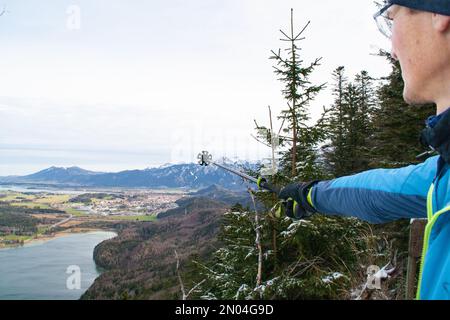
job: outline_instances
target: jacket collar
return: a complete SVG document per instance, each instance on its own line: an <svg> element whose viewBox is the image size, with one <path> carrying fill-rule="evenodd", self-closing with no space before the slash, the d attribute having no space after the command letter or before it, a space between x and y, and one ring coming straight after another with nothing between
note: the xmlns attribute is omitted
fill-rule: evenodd
<svg viewBox="0 0 450 320"><path fill-rule="evenodd" d="M420 140L423 145L429 147L439 153L443 159L446 163L450 164L450 108L442 113L436 116L429 117L426 122L427 125L425 129L422 131Z"/></svg>

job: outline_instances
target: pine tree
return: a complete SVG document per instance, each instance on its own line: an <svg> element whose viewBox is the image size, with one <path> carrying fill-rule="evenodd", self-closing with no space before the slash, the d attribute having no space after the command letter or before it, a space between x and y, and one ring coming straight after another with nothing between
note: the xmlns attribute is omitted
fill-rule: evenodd
<svg viewBox="0 0 450 320"><path fill-rule="evenodd" d="M309 80L311 74L319 64L321 58L317 58L308 66L304 66L299 53L301 49L296 44L305 38L301 36L308 26L310 22L307 23L298 34L294 34L294 29L293 10L291 8L291 17L290 36L285 31L280 30L284 38L280 40L289 43L289 47L285 49L287 52L287 57L281 54L281 48L278 52L272 51L271 59L276 60L275 72L280 81L284 83L284 88L282 92L287 101L288 109L282 110L280 118L287 125L282 131L291 138L282 140L282 145L289 143L291 146L289 152L285 154L281 161L281 166L285 168L290 168L290 174L285 173L293 178L311 179L311 175L315 174L314 165L316 159L315 148L321 136L321 133L318 127L309 125L310 118L308 108L317 94L324 88L325 84L317 85L312 84ZM303 172L297 174L300 167Z"/></svg>
<svg viewBox="0 0 450 320"><path fill-rule="evenodd" d="M344 74L345 69L341 66L334 71L333 76L336 83L333 92L335 99L334 103L329 111L325 121L327 128L327 137L330 142L322 147L327 164L326 166L334 177L337 177L354 173L367 169L370 156L367 145L372 129L371 118L375 103L374 91L372 83L373 79L364 71L357 75L353 83L348 82Z"/></svg>
<svg viewBox="0 0 450 320"><path fill-rule="evenodd" d="M322 146L326 168L331 175L335 177L343 175L346 171L347 161L348 161L345 141L346 137L346 124L344 121L345 110L344 95L344 91L347 86L347 79L344 74L345 69L342 65L333 72L333 76L335 83L333 90L333 95L335 98L333 106L330 109L325 120L325 124L327 128L327 136L329 143Z"/></svg>
<svg viewBox="0 0 450 320"><path fill-rule="evenodd" d="M403 95L404 84L399 63L391 57L389 53L380 51L379 55L386 58L392 66L392 72L386 77L382 79L386 82L378 88L378 97L379 105L375 113L373 121L374 128L374 133L371 139L371 146L372 160L370 164L371 167L399 167L418 162L415 157L426 149L419 142L420 131L424 126L424 120L429 116L435 114L435 106L431 104L420 106L411 106L404 102Z"/></svg>
<svg viewBox="0 0 450 320"><path fill-rule="evenodd" d="M374 79L367 73L369 72L363 70L358 74L356 75L354 83L356 88L358 100L358 106L356 116L356 123L355 130L356 128L355 151L352 172L359 172L368 169L368 165L370 161L370 151L368 146L373 130L372 119L375 108L376 100L375 92L373 86Z"/></svg>
<svg viewBox="0 0 450 320"><path fill-rule="evenodd" d="M218 239L223 243L222 247L215 251L211 260L205 263L198 263L198 277L204 281L199 288L199 293L193 298L212 299L256 299L260 297L255 284L255 280L257 273L257 249L254 244L255 240L254 226L254 213L245 210L240 206L234 206L231 210L224 215L222 228Z"/></svg>
<svg viewBox="0 0 450 320"><path fill-rule="evenodd" d="M255 277L257 273L257 251L254 245L254 226L253 221L254 213L235 207L224 216L224 220L219 237L224 246L215 251L211 260L204 262L195 262L198 270L189 274L194 275L192 286L199 284L197 292L191 297L195 299L341 299L349 297L348 289L354 281L354 275L358 273L361 261L368 262L360 257L361 252L367 252L367 239L371 233L370 228L366 223L353 219L334 218L316 215L312 221L293 221L284 218L278 222L281 230L276 236L279 246L279 266L275 267L271 245L270 226L267 215L262 217L261 228L264 264L262 282L255 287Z"/></svg>

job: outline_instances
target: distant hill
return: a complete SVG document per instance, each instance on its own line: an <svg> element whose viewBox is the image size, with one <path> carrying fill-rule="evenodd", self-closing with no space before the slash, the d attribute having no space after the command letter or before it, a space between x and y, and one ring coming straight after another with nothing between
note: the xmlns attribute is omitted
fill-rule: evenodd
<svg viewBox="0 0 450 320"><path fill-rule="evenodd" d="M74 181L87 180L91 177L103 173L85 170L81 168L77 167L62 168L56 167L50 167L50 168L40 171L36 173L18 178L30 181L53 183L70 183Z"/></svg>
<svg viewBox="0 0 450 320"><path fill-rule="evenodd" d="M203 197L191 197L187 198L183 198L176 201L179 207L162 212L158 214L157 218L164 218L172 216L178 216L187 215L200 210L217 209L223 210L228 207L224 202L220 201L213 200L209 198Z"/></svg>
<svg viewBox="0 0 450 320"><path fill-rule="evenodd" d="M233 206L238 203L245 207L253 208L253 203L250 196L246 190L239 191L235 190L230 190L216 184L215 184L198 191L189 193L188 197L184 197L174 202L179 206L176 208L167 210L158 214L158 218L163 218L171 216L176 216L189 214L194 211L216 208L221 209ZM257 209L259 210L263 208L263 204L257 201Z"/></svg>
<svg viewBox="0 0 450 320"><path fill-rule="evenodd" d="M77 167L64 168L56 167L51 167L33 174L24 176L18 176L0 177L0 183L19 183L61 185L87 187L112 187L141 188L178 188L201 189L216 184L228 189L239 190L245 189L245 185L240 178L228 172L213 165L203 167L194 163L188 164L178 164L172 165L166 164L157 168L150 168L142 170L130 170L114 173L96 172L90 171ZM258 164L247 162L233 162L225 158L220 161L231 167L239 169L246 168L255 169Z"/></svg>
<svg viewBox="0 0 450 320"><path fill-rule="evenodd" d="M251 199L247 191L245 190L231 190L217 184L212 185L195 192L188 194L195 197L204 197L215 200L223 202L229 205L233 205L237 203L240 203L245 206Z"/></svg>

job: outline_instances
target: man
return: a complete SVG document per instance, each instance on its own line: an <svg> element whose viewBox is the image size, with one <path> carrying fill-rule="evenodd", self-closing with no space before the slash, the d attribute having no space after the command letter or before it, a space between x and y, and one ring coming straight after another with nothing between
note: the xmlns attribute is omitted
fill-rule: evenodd
<svg viewBox="0 0 450 320"><path fill-rule="evenodd" d="M291 184L280 190L279 197L283 199L293 199L297 204L294 218L301 218L308 213L318 212L331 215L354 216L372 223L382 223L402 218L428 218L417 295L417 299L450 299L450 108L450 38L450 0L391 0L374 16L381 31L392 40L392 56L399 61L405 85L403 95L406 102L412 104L437 103L437 115L428 119L426 129L422 132L421 141L440 154L420 164L397 169L379 169L366 171L358 174L327 181Z"/></svg>

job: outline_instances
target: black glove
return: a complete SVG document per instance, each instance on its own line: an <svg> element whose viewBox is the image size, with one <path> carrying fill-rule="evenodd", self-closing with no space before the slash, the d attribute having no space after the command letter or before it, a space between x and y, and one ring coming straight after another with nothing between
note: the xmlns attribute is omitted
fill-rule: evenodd
<svg viewBox="0 0 450 320"><path fill-rule="evenodd" d="M307 199L309 190L312 186L318 182L317 180L309 182L292 183L282 188L278 194L279 199L285 200L284 205L285 211L287 216L293 219L300 219L308 217L317 212L314 207L310 205Z"/></svg>

